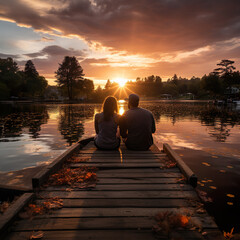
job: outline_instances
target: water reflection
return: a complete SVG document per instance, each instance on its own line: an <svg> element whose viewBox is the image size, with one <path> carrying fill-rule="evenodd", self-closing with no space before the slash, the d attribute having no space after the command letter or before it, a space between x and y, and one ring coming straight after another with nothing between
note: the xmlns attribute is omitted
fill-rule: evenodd
<svg viewBox="0 0 240 240"><path fill-rule="evenodd" d="M86 118L90 118L93 116L94 112L94 108L90 106L84 105L79 106L69 105L65 105L60 108L59 113L59 124L58 128L60 132L64 137L69 144L70 145L75 142L79 141L79 140L82 136L84 133L84 121Z"/></svg>
<svg viewBox="0 0 240 240"><path fill-rule="evenodd" d="M4 142L11 141L16 141L20 140L16 137L20 137L22 134L27 133L33 138L37 138L41 129L41 125L48 122L47 121L49 117L46 106L44 105L23 105L19 106L14 106L11 108L5 106L1 106L0 125L0 141Z"/></svg>
<svg viewBox="0 0 240 240"><path fill-rule="evenodd" d="M78 141L84 136L91 135L94 131L93 120L95 114L101 111L102 104L87 104L61 105L51 104L47 105L41 104L22 104L8 105L0 104L0 149L2 160L0 164L5 164L6 168L11 167L8 162L10 157L19 160L22 156L22 163L32 156L39 156L35 159L29 159L29 165L39 162L47 160L49 156L54 157L73 143ZM172 144L176 146L191 146L192 149L203 149L201 138L207 138L201 133L207 133L208 137L211 142L226 142L230 137L232 142L240 136L236 128L240 121L239 110L228 108L220 108L201 103L174 103L152 102L140 102L141 106L153 112L156 121L157 129L157 137L162 141L171 140ZM121 115L128 109L127 101L119 101L119 109ZM191 129L195 129L194 134ZM231 138L233 134L234 138Z"/></svg>
<svg viewBox="0 0 240 240"><path fill-rule="evenodd" d="M142 104L143 107L148 109L153 112L155 118L157 122L160 122L161 116L164 116L167 121L171 122L173 126L178 122L181 122L186 120L192 121L199 120L203 126L207 126L207 130L211 138L212 138L216 141L221 142L225 142L230 135L231 128L235 126L240 124L240 116L239 111L235 108L221 108L198 103L190 104L184 103L186 104L156 103L152 103L150 104Z"/></svg>

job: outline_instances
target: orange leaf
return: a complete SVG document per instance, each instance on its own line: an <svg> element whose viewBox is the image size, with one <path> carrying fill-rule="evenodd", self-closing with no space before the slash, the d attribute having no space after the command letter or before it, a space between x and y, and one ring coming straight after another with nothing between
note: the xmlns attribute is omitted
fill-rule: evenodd
<svg viewBox="0 0 240 240"><path fill-rule="evenodd" d="M39 232L33 232L33 233L30 237L30 239L39 239L43 238L44 234L42 231L37 231Z"/></svg>

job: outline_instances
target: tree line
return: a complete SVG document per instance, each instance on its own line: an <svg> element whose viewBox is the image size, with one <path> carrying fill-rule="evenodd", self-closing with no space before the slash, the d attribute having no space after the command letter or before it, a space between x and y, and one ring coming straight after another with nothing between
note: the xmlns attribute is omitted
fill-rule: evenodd
<svg viewBox="0 0 240 240"><path fill-rule="evenodd" d="M124 98L123 96L128 94L132 92L136 93L143 97L152 98L164 98L168 95L173 98L181 99L187 99L185 98L194 99L212 99L216 98L221 99L228 97L233 97L240 98L240 93L232 94L232 87L239 90L240 86L240 74L233 65L235 61L227 60L223 60L217 64L218 68L214 69L212 72L207 75L205 75L201 78L197 77L187 78L178 77L175 73L173 77L170 77L167 81L163 82L161 77L152 75L144 78L136 78L136 81L128 81L125 86L125 91L117 90L119 87L117 83L108 80L104 88L97 87L96 92L96 96L97 100L102 99L106 96L113 94L117 95L117 97Z"/></svg>
<svg viewBox="0 0 240 240"><path fill-rule="evenodd" d="M47 80L42 76L38 73L32 61L30 60L26 62L24 70L20 70L17 64L12 58L2 59L0 57L0 99L9 99L10 97L15 98L32 98L44 96L43 95L48 85Z"/></svg>
<svg viewBox="0 0 240 240"><path fill-rule="evenodd" d="M239 89L240 85L240 74L233 65L235 61L227 60L223 60L217 64L217 68L207 75L205 75L201 78L196 77L186 78L179 77L175 74L164 83L161 77L152 75L144 78L137 77L135 81L128 81L123 89L116 83L108 80L104 87L98 86L95 90L93 81L84 77L83 70L76 57L72 57L66 56L60 64L55 74L57 87L48 86L47 81L42 75L41 77L30 59L26 62L24 70L20 71L16 62L12 58L0 59L0 99L9 99L10 97L21 98L40 98L45 99L50 97L53 99L59 99L59 98L71 100L85 100L95 102L101 102L107 95L114 95L120 99L127 98L128 94L133 92L138 94L142 97L153 98L160 98L168 95L174 98L179 98L194 97L196 99L223 98L228 90L234 87Z"/></svg>

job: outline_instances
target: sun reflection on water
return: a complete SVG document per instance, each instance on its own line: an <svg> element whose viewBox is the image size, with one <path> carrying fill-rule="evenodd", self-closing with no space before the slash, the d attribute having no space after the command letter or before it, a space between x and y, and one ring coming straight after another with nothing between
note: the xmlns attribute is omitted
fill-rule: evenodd
<svg viewBox="0 0 240 240"><path fill-rule="evenodd" d="M123 114L125 111L124 107L122 106L120 106L119 109L119 114L122 115L123 115Z"/></svg>

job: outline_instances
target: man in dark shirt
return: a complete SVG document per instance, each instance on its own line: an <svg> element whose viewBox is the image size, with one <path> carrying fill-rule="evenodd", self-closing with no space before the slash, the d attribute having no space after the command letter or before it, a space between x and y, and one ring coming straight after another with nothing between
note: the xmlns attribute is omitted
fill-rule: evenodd
<svg viewBox="0 0 240 240"><path fill-rule="evenodd" d="M156 129L155 124L155 122L153 116L151 112L145 109L141 108L138 107L139 103L139 96L135 94L131 94L130 96L129 94L129 99L128 106L129 110L125 112L120 121L120 132L123 139L127 148L133 150L148 150L149 148L153 143L152 133L154 133Z"/></svg>

